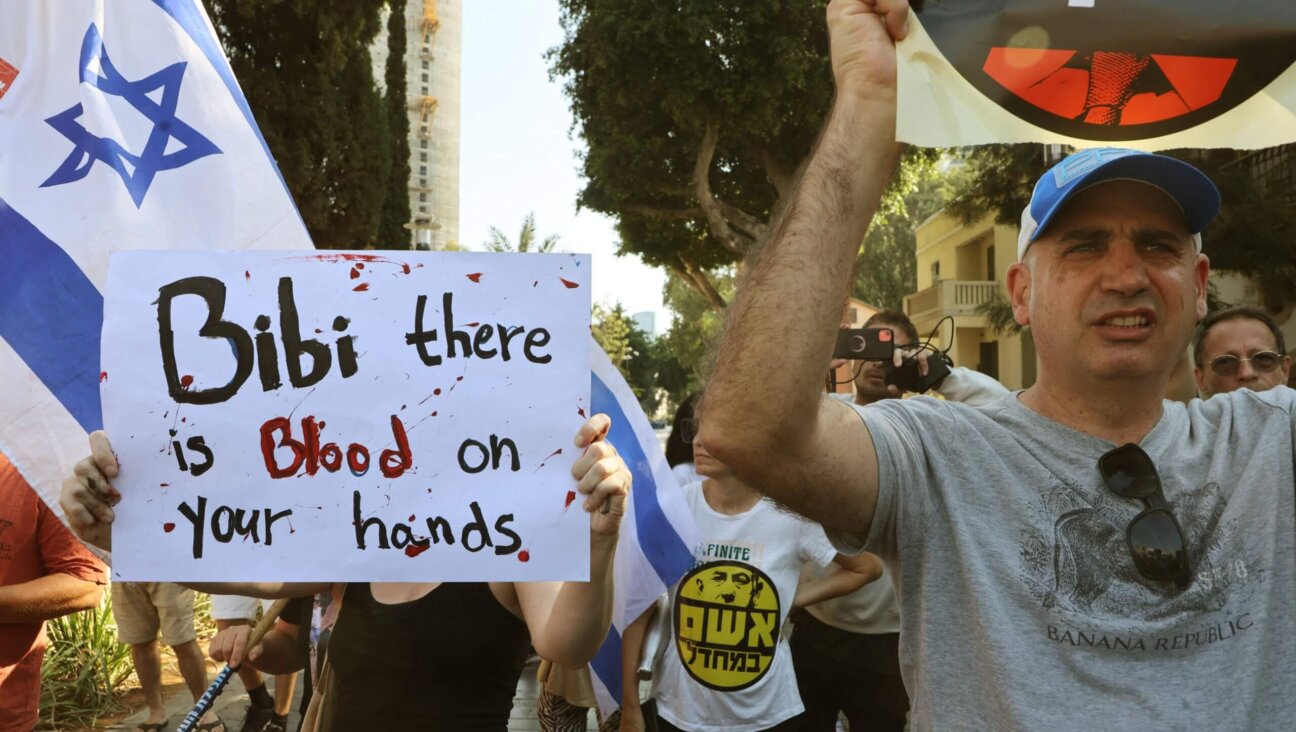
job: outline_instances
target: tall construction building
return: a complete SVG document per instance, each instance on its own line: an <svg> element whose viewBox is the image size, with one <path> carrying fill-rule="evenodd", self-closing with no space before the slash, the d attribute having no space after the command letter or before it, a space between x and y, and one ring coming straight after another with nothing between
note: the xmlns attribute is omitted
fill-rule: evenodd
<svg viewBox="0 0 1296 732"><path fill-rule="evenodd" d="M439 250L459 242L459 148L462 18L462 0L407 0L404 11L406 39L405 68L405 87L409 119L410 178L408 186L412 219L409 224L416 248ZM389 55L387 25L391 10L383 9L382 29L371 48L375 78L385 94L385 67Z"/></svg>

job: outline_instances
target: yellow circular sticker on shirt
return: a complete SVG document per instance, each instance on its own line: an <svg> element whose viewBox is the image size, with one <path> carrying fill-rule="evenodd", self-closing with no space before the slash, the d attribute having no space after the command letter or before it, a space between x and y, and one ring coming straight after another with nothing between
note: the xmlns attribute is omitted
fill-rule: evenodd
<svg viewBox="0 0 1296 732"><path fill-rule="evenodd" d="M735 691L749 687L765 676L773 662L779 633L780 603L777 589L765 573L751 565L734 561L719 561L700 565L681 579L674 606L674 626L677 650L682 664L693 678L707 687L722 691Z"/></svg>

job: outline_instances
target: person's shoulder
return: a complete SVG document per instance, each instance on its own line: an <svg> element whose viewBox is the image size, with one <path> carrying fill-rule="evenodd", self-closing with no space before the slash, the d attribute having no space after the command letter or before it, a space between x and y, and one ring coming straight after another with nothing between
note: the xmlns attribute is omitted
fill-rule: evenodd
<svg viewBox="0 0 1296 732"><path fill-rule="evenodd" d="M1216 420L1225 415L1237 415L1254 414L1262 416L1274 413L1284 413L1288 416L1296 416L1296 391L1289 387L1283 385L1262 391L1256 391L1244 388L1202 399L1194 400L1186 408L1190 415Z"/></svg>

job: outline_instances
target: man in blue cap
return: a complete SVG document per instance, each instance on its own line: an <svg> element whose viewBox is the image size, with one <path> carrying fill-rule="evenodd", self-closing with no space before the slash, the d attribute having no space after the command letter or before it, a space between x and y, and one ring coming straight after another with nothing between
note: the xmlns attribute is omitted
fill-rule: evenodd
<svg viewBox="0 0 1296 732"><path fill-rule="evenodd" d="M906 35L906 0L831 0L828 21L837 94L829 120L787 209L744 273L705 399L701 444L751 486L824 525L840 551L868 550L882 556L894 578L901 611L900 659L915 729L1296 729L1296 629L1296 392L1283 385L1262 393L1243 390L1188 404L1162 401L1170 374L1205 311L1209 261L1200 253L1200 235L1219 210L1219 193L1203 174L1183 162L1128 150L1088 149L1057 164L1035 187L1007 284L1016 321L1031 328L1041 363L1035 385L979 407L926 399L888 400L860 409L820 397L816 375L829 355L856 254L897 159L894 40ZM762 389L749 388L752 373L761 373Z"/></svg>

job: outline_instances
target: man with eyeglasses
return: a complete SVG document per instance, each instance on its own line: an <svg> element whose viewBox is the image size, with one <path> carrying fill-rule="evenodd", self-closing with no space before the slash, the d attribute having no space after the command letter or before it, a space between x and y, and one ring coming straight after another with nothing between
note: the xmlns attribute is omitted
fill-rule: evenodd
<svg viewBox="0 0 1296 732"><path fill-rule="evenodd" d="M1041 366L1034 386L979 407L929 399L887 400L859 409L820 396L817 375L827 360L858 248L898 159L894 39L907 34L905 0L831 0L827 15L837 95L820 139L767 243L747 262L702 407L701 444L747 484L825 526L839 551L866 550L882 556L893 576L901 609L900 658L914 729L1296 729L1296 644L1296 392L1282 385L1261 393L1243 389L1186 405L1162 400L1171 372L1205 313L1209 260L1201 254L1201 233L1218 213L1220 194L1201 171L1171 158L1110 148L1081 151L1061 161L1038 180L1023 215L1017 255L1006 282L1016 321L1031 328Z"/></svg>
<svg viewBox="0 0 1296 732"><path fill-rule="evenodd" d="M1248 306L1236 306L1211 313L1198 325L1193 342L1193 356L1196 364L1195 379L1202 398L1246 388L1255 391L1264 391L1288 382L1291 368L1291 357L1287 355L1284 336L1275 319L1262 309Z"/></svg>

